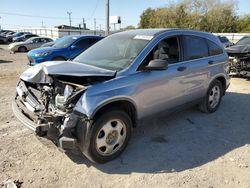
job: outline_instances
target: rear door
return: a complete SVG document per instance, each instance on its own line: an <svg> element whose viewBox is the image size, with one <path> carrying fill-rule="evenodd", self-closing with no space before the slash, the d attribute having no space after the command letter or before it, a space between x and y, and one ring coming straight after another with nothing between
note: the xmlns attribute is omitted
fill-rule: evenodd
<svg viewBox="0 0 250 188"><path fill-rule="evenodd" d="M205 96L206 91L207 79L208 81L210 75L209 64L210 63L209 52L206 39L198 36L192 35L182 35L181 38L181 43L183 51L183 62L179 67L180 71L181 71L185 72L185 76L182 81L183 85L185 85L185 92L186 102L189 102L194 100L199 99Z"/></svg>

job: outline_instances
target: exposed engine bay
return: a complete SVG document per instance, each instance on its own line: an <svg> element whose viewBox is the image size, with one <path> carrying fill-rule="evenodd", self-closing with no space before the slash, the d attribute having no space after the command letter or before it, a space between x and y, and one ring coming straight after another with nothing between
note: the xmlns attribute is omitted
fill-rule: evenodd
<svg viewBox="0 0 250 188"><path fill-rule="evenodd" d="M250 76L250 53L236 54L238 53L229 53L230 67L230 75L234 76Z"/></svg>
<svg viewBox="0 0 250 188"><path fill-rule="evenodd" d="M250 45L246 43L248 43L248 37L243 37L239 42L234 45L230 47L226 48L226 52L228 53L230 62L230 75L241 76L250 76ZM244 41L247 41L245 44Z"/></svg>

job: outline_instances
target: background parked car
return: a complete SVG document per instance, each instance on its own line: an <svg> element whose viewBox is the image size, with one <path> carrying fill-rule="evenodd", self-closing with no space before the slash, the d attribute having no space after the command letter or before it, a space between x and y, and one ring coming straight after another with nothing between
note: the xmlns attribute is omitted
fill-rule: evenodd
<svg viewBox="0 0 250 188"><path fill-rule="evenodd" d="M33 49L38 48L45 43L53 41L51 38L43 37L33 37L29 39L24 42L19 42L10 44L9 47L8 47L11 52L25 52Z"/></svg>
<svg viewBox="0 0 250 188"><path fill-rule="evenodd" d="M7 30L1 30L0 33L0 44L4 44L8 43L8 38L6 36L10 34L14 34L16 32Z"/></svg>
<svg viewBox="0 0 250 188"><path fill-rule="evenodd" d="M25 34L23 35L18 37L14 37L13 40L13 42L20 42L25 41L30 38L34 37L38 37L38 35L34 34Z"/></svg>
<svg viewBox="0 0 250 188"><path fill-rule="evenodd" d="M6 35L6 37L7 37L9 42L12 42L13 38L16 37L23 36L21 35L28 34L32 34L29 32L17 32L15 33L10 35Z"/></svg>
<svg viewBox="0 0 250 188"><path fill-rule="evenodd" d="M226 48L233 45L233 43L229 41L229 39L227 37L223 36L218 36L219 39L222 44L223 44L224 48Z"/></svg>
<svg viewBox="0 0 250 188"><path fill-rule="evenodd" d="M4 44L8 42L8 39L5 37L0 35L0 44Z"/></svg>
<svg viewBox="0 0 250 188"><path fill-rule="evenodd" d="M5 36L14 34L15 32L14 31L4 30L0 33L1 36Z"/></svg>
<svg viewBox="0 0 250 188"><path fill-rule="evenodd" d="M79 35L77 36L66 36L59 39L58 39L52 47L48 47L36 49L31 51L27 54L29 60L29 64L32 65L38 64L45 61L58 60L66 60L71 59L75 57L95 43L103 38L104 37L96 36L87 36Z"/></svg>

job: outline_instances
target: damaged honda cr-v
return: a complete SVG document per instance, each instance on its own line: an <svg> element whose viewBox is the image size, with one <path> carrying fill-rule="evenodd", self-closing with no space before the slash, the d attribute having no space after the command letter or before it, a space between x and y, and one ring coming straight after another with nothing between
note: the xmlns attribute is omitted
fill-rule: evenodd
<svg viewBox="0 0 250 188"><path fill-rule="evenodd" d="M116 157L125 149L131 135L132 128L137 126L139 120L162 111L168 111L187 104L199 105L200 110L210 113L216 111L229 84L228 67L228 57L217 37L207 33L189 30L173 29L151 29L127 31L113 34L98 42L77 57L71 62L47 62L30 68L22 74L16 88L17 93L13 105L13 110L17 117L21 121L38 135L52 138L62 149L69 149L76 146L92 161L102 163L112 160ZM50 137L52 133L57 136Z"/></svg>

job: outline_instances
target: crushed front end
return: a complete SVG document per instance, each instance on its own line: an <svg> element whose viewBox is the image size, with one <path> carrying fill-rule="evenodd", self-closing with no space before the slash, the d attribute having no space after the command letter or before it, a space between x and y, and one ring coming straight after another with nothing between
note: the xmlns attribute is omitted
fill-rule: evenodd
<svg viewBox="0 0 250 188"><path fill-rule="evenodd" d="M230 75L233 76L250 76L250 45L245 44L243 45L237 44L226 49L227 54L228 52L230 63Z"/></svg>
<svg viewBox="0 0 250 188"><path fill-rule="evenodd" d="M31 67L21 74L20 79L16 87L16 95L12 105L14 113L19 120L30 129L36 132L37 135L44 136L52 140L64 149L69 149L76 146L76 142L80 148L83 148L84 143L86 140L86 133L91 122L85 113L84 109L80 109L76 108L76 104L80 101L82 96L86 93L88 88L94 84L114 78L116 72L79 63L62 61L51 61Z"/></svg>
<svg viewBox="0 0 250 188"><path fill-rule="evenodd" d="M250 76L250 53L229 53L230 67L230 75L234 76Z"/></svg>
<svg viewBox="0 0 250 188"><path fill-rule="evenodd" d="M30 129L34 131L37 135L42 136L47 136L55 141L58 145L64 149L68 149L73 148L77 140L76 127L80 120L82 126L86 119L84 115L74 110L74 106L81 96L86 89L86 87L77 84L69 83L56 79L55 78L53 82L48 84L32 83L21 80L18 83L16 89L17 92L14 101L12 105L14 112L18 119L23 123Z"/></svg>

